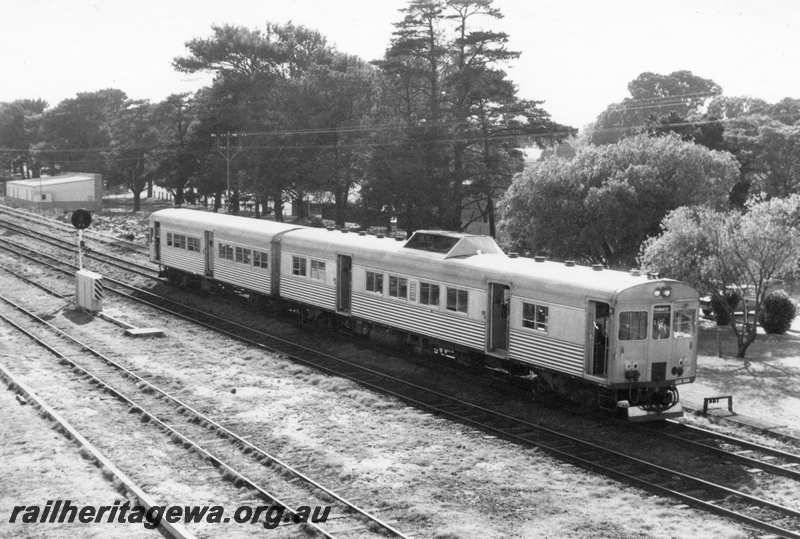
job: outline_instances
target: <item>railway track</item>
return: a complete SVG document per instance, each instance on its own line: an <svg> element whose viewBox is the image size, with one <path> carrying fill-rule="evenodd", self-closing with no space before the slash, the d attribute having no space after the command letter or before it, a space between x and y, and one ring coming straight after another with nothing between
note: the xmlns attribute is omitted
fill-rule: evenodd
<svg viewBox="0 0 800 539"><path fill-rule="evenodd" d="M83 454L87 456L97 465L122 485L131 501L142 506L147 510L158 505L152 497L137 483L121 470L77 429L52 407L44 399L16 377L6 366L0 364L0 378L10 390L21 396L40 411L43 415L55 423L60 431L82 448ZM193 535L186 530L182 525L170 523L165 520L157 524L158 531L166 537L174 539L194 539Z"/></svg>
<svg viewBox="0 0 800 539"><path fill-rule="evenodd" d="M406 537L397 528L334 491L327 488L283 460L243 438L183 401L124 366L107 352L103 352L73 337L10 298L0 295L0 319L28 337L101 390L114 396L151 423L156 425L171 438L220 469L237 487L249 489L254 497L284 508L284 522L290 524L294 518L310 535L328 537ZM325 523L304 522L299 508L303 506L331 506L331 515ZM27 323L12 319L11 310L21 314ZM58 348L51 342L53 336L59 340Z"/></svg>
<svg viewBox="0 0 800 539"><path fill-rule="evenodd" d="M104 264L151 279L160 280L158 269L154 267L150 264L146 265L124 258L101 252L88 247L84 249L84 256ZM17 224L4 219L0 218L0 226L12 232L69 252L77 257L77 247L72 241L54 236L28 230Z"/></svg>
<svg viewBox="0 0 800 539"><path fill-rule="evenodd" d="M15 218L22 219L30 223L37 224L50 228L54 228L70 235L74 234L74 228L70 225L57 220L24 210L0 204L0 214L4 214ZM148 251L147 248L141 244L118 238L103 233L92 231L84 231L85 237L103 244L125 250L147 255Z"/></svg>
<svg viewBox="0 0 800 539"><path fill-rule="evenodd" d="M287 355L296 361L333 375L346 377L378 392L393 396L417 407L455 420L520 444L539 447L561 458L659 494L679 499L690 505L731 518L752 527L785 537L800 538L800 512L717 483L614 450L564 433L474 404L353 362L223 318L111 279L112 284L109 288L122 296L268 351ZM738 459L732 450L725 454L732 459ZM7 248L8 240L0 240L0 247ZM122 287L134 292L123 292Z"/></svg>
<svg viewBox="0 0 800 539"><path fill-rule="evenodd" d="M735 461L749 467L752 473L766 471L778 475L782 475L800 481L800 455L743 439L675 421L666 421L660 425L648 427L660 436L670 438L719 455L726 460Z"/></svg>

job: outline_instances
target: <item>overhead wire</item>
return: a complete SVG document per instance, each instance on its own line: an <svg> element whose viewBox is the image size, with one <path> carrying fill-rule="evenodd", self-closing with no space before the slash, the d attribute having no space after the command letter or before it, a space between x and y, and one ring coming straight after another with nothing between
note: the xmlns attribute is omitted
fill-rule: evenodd
<svg viewBox="0 0 800 539"><path fill-rule="evenodd" d="M413 125L392 122L383 124L357 125L329 128L284 129L285 130L230 132L231 136L243 139L249 137L289 137L319 135L376 135L381 132L398 131L402 132L411 129L450 129L464 125L464 122L443 122ZM401 141L359 141L359 142L340 144L334 143L237 145L237 150L315 149L366 147L381 147L394 145ZM724 119L692 120L654 124L650 123L632 125L595 128L593 132L614 132L650 128L663 128L697 126L713 124L726 124L739 121L738 118ZM68 148L40 149L0 147L0 152L9 153L20 153L34 151L42 154L75 153L100 153L113 151L111 145L91 148ZM678 99L717 95L709 92L694 93L648 99L651 105L641 106L628 106L618 109L622 111L648 109L657 109L674 104L684 103ZM542 139L572 135L572 130L552 130L536 133L518 133L490 136L491 140ZM482 136L465 137L461 136L448 136L437 138L428 138L421 141L427 144L480 141L486 138ZM179 143L127 147L128 151L176 150L182 148ZM786 113L768 116L775 119L797 117L800 113ZM226 133L214 133L222 138ZM131 161L139 158L123 158Z"/></svg>

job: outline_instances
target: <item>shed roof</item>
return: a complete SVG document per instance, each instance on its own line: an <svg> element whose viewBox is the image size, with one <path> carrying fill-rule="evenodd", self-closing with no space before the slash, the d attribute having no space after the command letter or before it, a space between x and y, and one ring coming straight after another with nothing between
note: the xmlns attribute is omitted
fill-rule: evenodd
<svg viewBox="0 0 800 539"><path fill-rule="evenodd" d="M95 181L95 174L85 173L79 173L77 174L72 174L47 177L43 175L41 178L22 180L12 180L7 182L7 185L13 185L39 188L40 187L47 187L60 184L69 183L88 181Z"/></svg>

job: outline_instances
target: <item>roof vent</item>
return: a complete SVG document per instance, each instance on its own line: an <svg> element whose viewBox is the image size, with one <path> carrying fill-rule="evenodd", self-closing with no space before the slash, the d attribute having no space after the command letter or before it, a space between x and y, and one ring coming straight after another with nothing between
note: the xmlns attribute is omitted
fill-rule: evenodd
<svg viewBox="0 0 800 539"><path fill-rule="evenodd" d="M604 267L602 264L593 264L591 268L595 271L602 271Z"/></svg>
<svg viewBox="0 0 800 539"><path fill-rule="evenodd" d="M537 262L545 262L547 259L547 257L543 255L536 255L533 259Z"/></svg>
<svg viewBox="0 0 800 539"><path fill-rule="evenodd" d="M509 258L518 258L519 254L516 252L509 252L508 255Z"/></svg>
<svg viewBox="0 0 800 539"><path fill-rule="evenodd" d="M636 268L632 268L630 271L630 273L631 275L636 277L641 276L641 272L637 269Z"/></svg>
<svg viewBox="0 0 800 539"><path fill-rule="evenodd" d="M565 260L565 265L568 267L574 267L576 264L574 260L567 260L566 262Z"/></svg>

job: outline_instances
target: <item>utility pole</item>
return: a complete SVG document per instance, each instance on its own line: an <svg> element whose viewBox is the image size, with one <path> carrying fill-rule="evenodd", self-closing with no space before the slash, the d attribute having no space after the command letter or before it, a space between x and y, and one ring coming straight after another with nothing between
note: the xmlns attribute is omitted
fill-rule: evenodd
<svg viewBox="0 0 800 539"><path fill-rule="evenodd" d="M230 184L231 162L242 150L241 145L240 134L229 131L223 134L211 134L212 139L215 143L217 152L226 160L226 205L230 212ZM234 146L232 149L231 140L233 138Z"/></svg>

